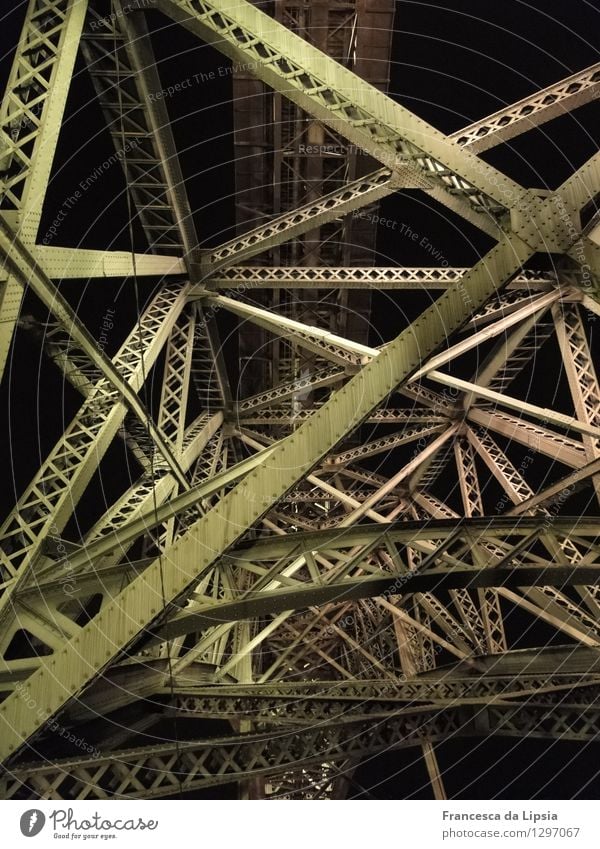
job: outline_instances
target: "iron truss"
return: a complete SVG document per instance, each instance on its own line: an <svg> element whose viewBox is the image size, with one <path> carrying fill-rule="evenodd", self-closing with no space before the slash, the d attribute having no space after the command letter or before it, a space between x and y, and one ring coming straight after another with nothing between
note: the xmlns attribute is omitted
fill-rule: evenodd
<svg viewBox="0 0 600 849"><path fill-rule="evenodd" d="M600 157L596 155L554 192L531 191L485 162L478 154L598 98L600 67L589 68L447 137L386 95L393 5L389 0L267 3L265 13L247 0L151 0L109 6L99 0L31 0L0 112L0 312L0 360L4 369L14 333L28 333L80 397L81 405L0 528L0 755L4 798L154 798L234 783L245 798L339 798L352 790L353 773L363 759L405 746L421 749L436 798L446 793L434 746L451 738L496 736L595 741L599 733L600 641L600 391L592 354L589 325L600 313L600 236L593 206L600 189ZM205 250L195 226L149 36L157 10L224 54L234 77L237 193L235 235L220 246ZM81 51L148 245L144 254L43 245L38 229L77 53ZM472 268L371 266L380 198L407 189L419 191L488 234L494 245ZM128 277L134 274L162 279L115 357L107 358L59 289L64 278ZM383 289L431 291L436 301L398 335L374 347L357 315L369 313L371 292ZM76 533L72 518L113 442L123 441L134 471L116 499ZM560 360L565 389L559 406L538 404L529 389L544 371L545 352ZM215 318L222 310L238 320L240 381L231 387ZM157 369L163 382L154 418L139 394ZM26 288L40 306L37 316L19 312ZM541 626L553 648L536 645ZM539 261L541 254L553 254L553 272Z"/></svg>

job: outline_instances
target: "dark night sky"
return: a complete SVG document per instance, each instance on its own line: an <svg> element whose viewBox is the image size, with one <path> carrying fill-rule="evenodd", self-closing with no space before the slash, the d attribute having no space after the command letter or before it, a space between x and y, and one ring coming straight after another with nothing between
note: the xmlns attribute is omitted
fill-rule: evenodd
<svg viewBox="0 0 600 849"><path fill-rule="evenodd" d="M453 132L471 122L598 61L600 2L553 0L486 2L471 0L436 3L397 1L390 95L444 132ZM529 740L473 742L456 740L440 746L438 754L450 793L462 798L541 798L598 797L597 747ZM179 93L167 102L197 226L204 247L220 243L233 234L234 200L231 76ZM2 384L2 422L9 432L0 449L6 473L2 496L5 511L32 476L78 407L78 396L40 356L39 345L19 331L13 351L10 379ZM597 150L599 106L598 101L484 154L485 159L525 185L553 189ZM65 199L113 149L80 57L72 87L41 227L42 235ZM119 166L111 168L83 198L52 244L128 250L127 207ZM386 197L380 212L425 233L434 233L437 248L451 266L472 264L490 247L489 239L415 193ZM116 309L116 325L106 352L112 355L136 319L132 281L74 281L60 287L93 334L99 334L101 316L108 306ZM223 65L227 60L154 12L148 17L164 86ZM422 760L409 751L381 755L358 769L355 780L377 798L430 797ZM427 294L394 292L374 295L372 318L379 338L390 339L429 303ZM434 265L418 245L380 227L375 264ZM0 75L6 81L26 6L21 2L3 18ZM111 498L110 475L102 474L123 460L119 445L105 459L101 472ZM83 524L103 509L97 498L83 502L78 515ZM29 294L24 309L43 319L42 306ZM157 281L142 281L142 293L148 297ZM144 250L139 228L135 228L136 247ZM535 403L548 403L543 388Z"/></svg>

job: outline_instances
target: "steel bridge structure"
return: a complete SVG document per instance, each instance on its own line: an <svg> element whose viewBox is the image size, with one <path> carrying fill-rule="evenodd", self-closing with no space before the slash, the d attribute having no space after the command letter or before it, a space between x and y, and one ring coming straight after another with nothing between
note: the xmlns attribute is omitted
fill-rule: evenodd
<svg viewBox="0 0 600 849"><path fill-rule="evenodd" d="M435 747L449 739L502 737L594 742L600 730L600 391L589 330L600 315L600 153L553 191L523 187L487 162L481 154L591 101L600 95L600 65L588 68L448 137L387 95L394 0L287 0L259 5L240 0L30 0L0 112L0 362L8 377L14 336L28 333L79 397L79 408L0 527L0 791L3 798L64 800L172 797L236 783L241 798L341 798L352 792L356 767L379 752L411 747L422 753L435 799L447 794ZM218 50L232 79L235 140L235 227L226 243L206 248L197 228L152 46L157 20ZM69 248L43 242L40 223L76 61L84 61L148 246L145 252ZM383 197L408 191L486 235L490 247L473 267L373 265ZM62 280L82 280L100 288L108 278L159 280L115 356L110 359L63 293ZM430 292L430 306L393 336L373 344L372 294ZM72 515L101 475L106 454L114 444L130 459L119 496L75 534ZM552 407L536 403L529 388L547 376L545 350L560 358L564 391ZM238 323L234 368L218 324L225 313ZM162 386L155 410L143 392L150 380ZM25 291L40 306L37 319L21 310Z"/></svg>

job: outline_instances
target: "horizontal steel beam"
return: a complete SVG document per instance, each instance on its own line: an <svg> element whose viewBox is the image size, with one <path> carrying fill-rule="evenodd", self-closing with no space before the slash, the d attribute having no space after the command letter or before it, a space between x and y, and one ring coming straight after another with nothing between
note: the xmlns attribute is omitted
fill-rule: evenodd
<svg viewBox="0 0 600 849"><path fill-rule="evenodd" d="M463 533L473 540L507 536L526 536L536 531L542 533L549 523L546 516L521 516L517 517L495 516L453 519L428 519L426 523L401 519L384 527L380 524L364 525L307 532L300 532L239 544L226 555L235 560L245 559L256 562L299 556L309 551L342 549L365 545L384 535L387 540L405 545L424 540L444 540L453 535L460 537ZM593 517L567 517L557 516L552 519L552 528L556 533L592 538L598 533L598 521Z"/></svg>
<svg viewBox="0 0 600 849"><path fill-rule="evenodd" d="M35 245L32 249L32 254L47 276L52 279L84 279L114 277L153 276L162 277L174 275L184 275L186 271L183 259L166 255L141 254L124 251L108 251Z"/></svg>
<svg viewBox="0 0 600 849"><path fill-rule="evenodd" d="M447 418L436 414L428 408L416 408L406 409L383 407L375 411L365 419L365 423L372 424L403 425L424 424L437 425L445 422ZM296 424L309 418L315 410L310 408L292 411L287 406L264 408L245 413L238 418L229 422L233 425L249 425L270 424L277 426Z"/></svg>
<svg viewBox="0 0 600 849"><path fill-rule="evenodd" d="M450 739L495 735L520 739L525 736L551 740L597 741L600 729L600 713L596 706L562 703L560 692L554 702L482 706L476 705L440 710L436 706L379 721L321 724L264 734L246 734L202 740L182 740L172 743L109 752L90 757L78 755L52 762L22 763L5 773L0 791L3 798L36 799L159 798L206 787L221 785L258 775L272 775L316 763L351 760L355 762L381 752L422 745L423 741L435 742Z"/></svg>
<svg viewBox="0 0 600 849"><path fill-rule="evenodd" d="M329 689L335 690L335 682L325 682L317 688L281 688L281 693L275 696L260 691L268 685L225 687L219 686L182 689L176 684L168 713L180 718L227 719L234 722L246 718L271 725L304 726L325 721L341 722L383 719L409 711L418 711L421 706L429 704L448 707L456 707L471 704L491 704L526 698L535 701L545 694L563 692L568 700L580 698L593 699L600 696L600 676L592 674L583 676L565 674L543 678L525 675L522 680L501 678L495 680L491 686L477 679L449 680L447 686L439 680L400 682L387 698L375 698L360 694L360 681L354 690L349 688L343 697L329 695ZM166 685L161 692L163 699L172 695Z"/></svg>
<svg viewBox="0 0 600 849"><path fill-rule="evenodd" d="M94 719L140 699L157 700L157 704L163 704L161 697L174 695L183 704L188 695L192 700L186 709L214 718L230 713L238 717L245 713L254 716L261 710L274 721L279 715L305 717L311 710L314 719L333 702L348 706L365 702L448 704L463 702L478 702L489 704L497 700L586 687L600 682L600 651L592 648L570 646L563 649L516 650L497 656L478 657L478 673L463 668L462 664L408 679L404 675L397 678L303 681L272 681L258 684L230 683L206 683L211 669L202 663L193 663L174 674L169 661L146 658L139 665L128 662L110 669L88 689L78 701L69 707L64 721L79 723Z"/></svg>
<svg viewBox="0 0 600 849"><path fill-rule="evenodd" d="M453 567L429 569L423 572L394 574L386 573L324 585L320 583L303 585L296 589L284 588L249 594L241 600L217 603L175 616L150 637L150 644L166 641L193 632L201 632L215 625L273 615L294 610L304 610L310 607L382 596L397 596L412 593L444 592L457 589L503 588L515 590L524 587L549 585L558 587L596 584L600 579L600 565L574 567L570 564L558 566L548 562L539 566L524 566L481 569L477 567L461 569Z"/></svg>
<svg viewBox="0 0 600 849"><path fill-rule="evenodd" d="M420 290L445 290L460 280L468 271L468 267L380 267L366 266L362 267L262 266L228 266L220 269L200 284L191 285L189 298L196 299L204 297L207 289L212 290L238 289L245 291L256 289L301 288L329 289ZM522 271L508 284L507 289L545 290L558 284L555 272Z"/></svg>

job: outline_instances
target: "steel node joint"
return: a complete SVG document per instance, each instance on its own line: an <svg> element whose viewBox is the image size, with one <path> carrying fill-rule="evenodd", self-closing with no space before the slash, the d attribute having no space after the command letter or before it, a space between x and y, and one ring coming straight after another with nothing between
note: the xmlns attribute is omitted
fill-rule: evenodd
<svg viewBox="0 0 600 849"><path fill-rule="evenodd" d="M534 190L510 209L510 224L513 232L535 250L546 253L565 253L581 236L580 212L557 193L546 195Z"/></svg>

